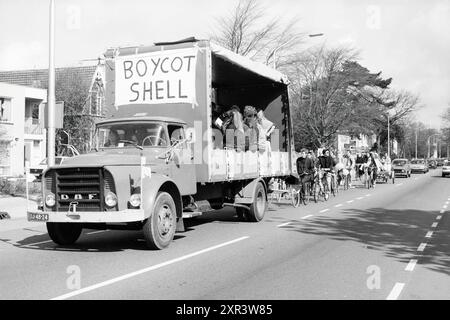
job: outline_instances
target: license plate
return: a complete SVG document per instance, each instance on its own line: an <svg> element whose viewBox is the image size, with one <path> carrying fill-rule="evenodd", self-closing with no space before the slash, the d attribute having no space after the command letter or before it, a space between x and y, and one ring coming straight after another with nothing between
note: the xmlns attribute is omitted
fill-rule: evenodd
<svg viewBox="0 0 450 320"><path fill-rule="evenodd" d="M44 222L49 220L49 216L48 214L34 213L28 213L28 221L44 221Z"/></svg>

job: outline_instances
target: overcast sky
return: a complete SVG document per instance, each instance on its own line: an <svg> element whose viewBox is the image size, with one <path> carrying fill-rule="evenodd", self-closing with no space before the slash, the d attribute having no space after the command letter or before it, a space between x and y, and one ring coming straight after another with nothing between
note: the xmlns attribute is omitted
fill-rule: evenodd
<svg viewBox="0 0 450 320"><path fill-rule="evenodd" d="M428 125L438 127L440 123L439 116L443 109L450 105L450 0L313 0L285 0L269 1L261 0L268 8L267 13L269 17L277 16L286 20L294 16L298 17L301 31L307 33L324 33L323 37L307 39L303 48L324 43L328 45L349 44L361 50L361 63L373 72L382 71L385 78L393 77L392 87L411 91L420 95L425 108L417 114L417 118ZM215 18L232 10L238 0L56 0L56 66L77 65L82 59L94 59L103 53L107 47L146 44L161 41L176 40L191 36L207 38L214 26ZM48 64L48 0L0 0L0 70L10 70L36 68L46 68Z"/></svg>

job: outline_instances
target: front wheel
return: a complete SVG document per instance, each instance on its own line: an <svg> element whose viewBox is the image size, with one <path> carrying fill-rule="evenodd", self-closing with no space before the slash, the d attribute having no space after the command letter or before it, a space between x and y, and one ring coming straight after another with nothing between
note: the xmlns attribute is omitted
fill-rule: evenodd
<svg viewBox="0 0 450 320"><path fill-rule="evenodd" d="M146 221L143 227L144 236L148 247L152 249L160 250L168 246L172 240L173 240L176 228L176 208L175 203L171 195L166 192L159 192L156 198L153 213Z"/></svg>
<svg viewBox="0 0 450 320"><path fill-rule="evenodd" d="M59 223L47 222L46 224L48 233L52 241L60 245L70 245L75 243L78 239L81 234L82 230L81 224L75 223Z"/></svg>

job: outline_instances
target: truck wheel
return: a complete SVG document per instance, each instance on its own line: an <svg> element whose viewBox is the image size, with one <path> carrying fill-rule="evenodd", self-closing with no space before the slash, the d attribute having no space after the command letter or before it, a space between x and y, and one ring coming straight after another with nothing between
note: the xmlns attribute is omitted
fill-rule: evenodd
<svg viewBox="0 0 450 320"><path fill-rule="evenodd" d="M250 205L250 209L246 214L249 221L254 222L258 222L262 220L264 216L268 206L267 203L267 195L264 187L262 183L260 181L256 186L253 203Z"/></svg>
<svg viewBox="0 0 450 320"><path fill-rule="evenodd" d="M81 224L75 223L61 223L47 222L46 224L48 233L52 241L60 245L70 245L75 243L78 239L82 231L82 227Z"/></svg>
<svg viewBox="0 0 450 320"><path fill-rule="evenodd" d="M160 250L168 246L172 240L173 240L176 228L176 208L175 203L171 195L166 192L159 192L156 198L154 209L152 215L148 218L144 224L143 229L144 236L148 247L152 249Z"/></svg>

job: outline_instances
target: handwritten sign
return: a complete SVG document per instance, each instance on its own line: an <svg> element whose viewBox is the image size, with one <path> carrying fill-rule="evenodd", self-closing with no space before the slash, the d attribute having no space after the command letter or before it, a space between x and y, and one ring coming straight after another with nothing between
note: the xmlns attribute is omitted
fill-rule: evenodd
<svg viewBox="0 0 450 320"><path fill-rule="evenodd" d="M115 102L116 106L127 104L150 104L173 103L195 103L196 99L195 92L195 75L198 49L193 48L154 52L128 56L120 56L115 59Z"/></svg>

